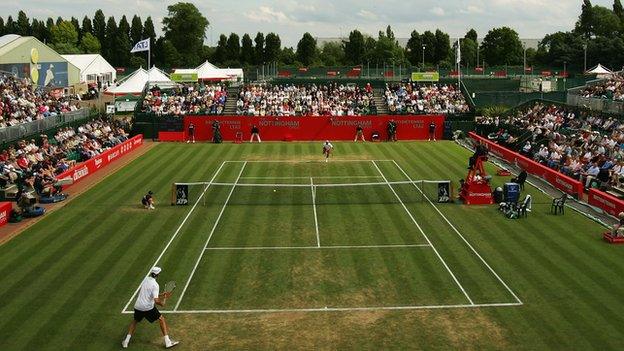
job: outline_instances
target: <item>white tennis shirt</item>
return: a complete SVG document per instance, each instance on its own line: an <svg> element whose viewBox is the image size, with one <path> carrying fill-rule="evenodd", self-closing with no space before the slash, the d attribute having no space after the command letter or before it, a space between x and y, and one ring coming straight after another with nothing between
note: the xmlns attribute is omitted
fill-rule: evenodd
<svg viewBox="0 0 624 351"><path fill-rule="evenodd" d="M153 309L155 305L154 299L159 296L159 285L154 277L148 276L143 281L140 288L137 299L134 306L135 309L141 311L148 311Z"/></svg>

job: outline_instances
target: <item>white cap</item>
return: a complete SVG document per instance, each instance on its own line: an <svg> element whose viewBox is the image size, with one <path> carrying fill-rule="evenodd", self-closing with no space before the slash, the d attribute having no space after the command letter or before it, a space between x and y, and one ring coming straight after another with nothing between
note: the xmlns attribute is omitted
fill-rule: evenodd
<svg viewBox="0 0 624 351"><path fill-rule="evenodd" d="M156 266L151 269L150 273L158 275L161 271L161 268Z"/></svg>

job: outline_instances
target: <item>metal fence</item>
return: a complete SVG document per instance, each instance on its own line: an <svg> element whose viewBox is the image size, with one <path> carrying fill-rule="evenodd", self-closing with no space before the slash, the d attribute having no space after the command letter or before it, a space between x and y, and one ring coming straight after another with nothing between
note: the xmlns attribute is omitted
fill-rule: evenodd
<svg viewBox="0 0 624 351"><path fill-rule="evenodd" d="M36 134L41 134L48 130L59 126L65 124L86 119L90 116L90 112L88 108L84 108L79 110L48 117L43 119L4 128L0 128L0 143L7 143Z"/></svg>
<svg viewBox="0 0 624 351"><path fill-rule="evenodd" d="M608 99L594 98L583 97L580 95L570 92L567 97L567 104L569 105L576 106L589 109L595 111L599 111L607 113L616 114L624 114L624 102L609 100Z"/></svg>

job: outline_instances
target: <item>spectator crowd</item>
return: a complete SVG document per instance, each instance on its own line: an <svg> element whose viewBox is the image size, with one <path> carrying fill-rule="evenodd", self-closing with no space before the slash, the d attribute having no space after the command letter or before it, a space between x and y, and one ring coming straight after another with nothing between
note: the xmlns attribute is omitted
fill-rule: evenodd
<svg viewBox="0 0 624 351"><path fill-rule="evenodd" d="M580 111L565 107L541 103L537 103L532 106L515 112L508 116L482 119L479 123L483 125L490 125L495 131L489 134L489 138L509 147L514 148L522 154L564 174L582 182L586 188L595 187L603 188L618 186L624 181L624 124L612 116L606 116L594 113Z"/></svg>
<svg viewBox="0 0 624 351"><path fill-rule="evenodd" d="M214 85L206 85L199 83L193 84L184 84L176 87L171 90L164 91L157 87L152 88L146 95L143 101L142 112L150 112L159 115L170 115L181 116L189 114L215 115L222 114L224 109L227 98L227 89L225 85L218 84Z"/></svg>
<svg viewBox="0 0 624 351"><path fill-rule="evenodd" d="M624 74L620 73L615 73L605 80L594 85L589 85L584 88L580 91L580 96L587 98L598 98L611 100L616 101L624 101Z"/></svg>
<svg viewBox="0 0 624 351"><path fill-rule="evenodd" d="M236 115L259 116L355 116L376 114L377 110L373 96L373 89L369 83L364 88L351 84L328 83L328 84L296 85L292 84L280 85L261 84L244 86L240 90L236 108Z"/></svg>
<svg viewBox="0 0 624 351"><path fill-rule="evenodd" d="M0 128L3 128L42 119L62 113L73 111L78 109L77 105L70 102L70 98L58 90L52 90L45 88L34 88L29 80L16 77L8 73L0 73Z"/></svg>
<svg viewBox="0 0 624 351"><path fill-rule="evenodd" d="M400 83L398 84L387 84L385 89L384 96L391 114L439 114L444 113L452 114L469 112L469 106L464 97L461 91L456 85L450 84L443 84L421 85L414 83Z"/></svg>
<svg viewBox="0 0 624 351"><path fill-rule="evenodd" d="M64 172L77 163L85 161L128 139L128 134L117 123L101 120L94 120L75 128L68 127L59 130L51 140L43 134L39 143L32 139L30 141L22 140L0 152L0 187L14 184L22 188L34 190L40 195L51 191L53 184L57 181L56 176Z"/></svg>

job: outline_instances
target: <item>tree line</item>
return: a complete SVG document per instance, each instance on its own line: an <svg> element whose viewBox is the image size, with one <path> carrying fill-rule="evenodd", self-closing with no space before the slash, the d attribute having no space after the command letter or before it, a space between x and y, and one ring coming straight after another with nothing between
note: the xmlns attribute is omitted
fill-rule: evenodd
<svg viewBox="0 0 624 351"><path fill-rule="evenodd" d="M283 47L278 34L258 32L252 40L251 34L221 34L215 47L210 47L204 44L208 21L192 3L178 3L167 7L168 14L162 21L163 36L156 37L153 20L148 16L144 21L136 14L129 20L124 14L118 22L113 16L106 17L102 10L97 10L93 17L86 16L82 19L49 18L45 20L29 19L24 11L19 11L17 19L0 17L0 35L13 33L25 36L34 36L62 54L89 53L101 53L113 66L134 67L147 66L146 53L130 54L133 43L149 38L152 50L151 62L162 67L194 67L207 59L218 65L233 67L259 65L276 62L282 65L306 66L375 65L438 66L444 68L453 68L456 54L449 35L441 30L419 32L412 31L405 47L400 46L390 26L374 37L353 29L348 37L338 42L326 42L320 45L310 33L304 33L295 47ZM473 28L461 38L461 64L466 67L474 67L485 63L490 66L499 65L522 65L526 56L527 65L561 66L566 63L572 68L581 69L585 66L585 52L589 64L602 63L615 69L624 61L624 8L619 0L614 0L612 9L591 4L591 0L582 0L580 16L574 28L567 32L559 32L546 35L540 43L537 50L524 48L517 32L509 27L492 28L479 43L477 33Z"/></svg>

